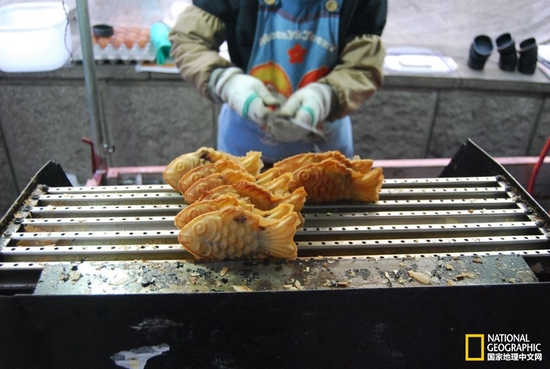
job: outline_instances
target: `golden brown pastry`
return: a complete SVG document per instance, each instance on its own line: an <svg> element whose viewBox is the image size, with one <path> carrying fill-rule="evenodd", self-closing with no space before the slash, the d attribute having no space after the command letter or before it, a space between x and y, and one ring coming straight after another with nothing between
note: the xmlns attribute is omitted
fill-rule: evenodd
<svg viewBox="0 0 550 369"><path fill-rule="evenodd" d="M230 160L235 162L246 169L249 173L255 176L259 174L264 165L261 159L261 153L256 151L250 151L243 157L238 157L207 147L202 147L194 152L184 154L176 158L166 166L163 172L163 177L164 181L177 191L179 191L178 184L181 177L196 167L213 163L219 160Z"/></svg>
<svg viewBox="0 0 550 369"><path fill-rule="evenodd" d="M193 219L205 213L220 210L229 205L237 207L254 213L264 218L279 219L290 212L294 211L294 205L287 203L281 203L274 208L273 209L264 211L256 208L251 204L244 200L228 194L209 200L205 200L199 201L187 206L178 213L175 218L175 225L180 229ZM303 224L303 218L299 213L300 225Z"/></svg>
<svg viewBox="0 0 550 369"><path fill-rule="evenodd" d="M209 199L214 199L219 196L226 194L232 194L237 197L245 199L257 208L261 210L269 210L284 202L292 204L296 212L300 212L303 208L307 194L303 187L299 187L285 194L274 194L268 190L254 182L243 181L235 184L220 186L204 194L197 201L201 201Z"/></svg>
<svg viewBox="0 0 550 369"><path fill-rule="evenodd" d="M321 153L308 153L298 154L284 159L274 164L273 168L279 169L282 172L293 172L309 164L322 162L327 159L332 159L337 161L344 165L357 171L365 173L371 169L374 161L370 159L357 159L351 160L338 151L328 151Z"/></svg>
<svg viewBox="0 0 550 369"><path fill-rule="evenodd" d="M217 187L237 183L243 181L255 181L255 177L242 169L238 170L227 169L219 173L215 173L201 179L192 184L183 195L185 200L189 204L191 204L198 200L202 195Z"/></svg>
<svg viewBox="0 0 550 369"><path fill-rule="evenodd" d="M192 185L199 180L208 176L212 174L219 173L227 169L238 170L242 169L243 171L247 171L238 164L231 160L223 159L212 163L198 166L188 172L181 177L178 183L178 188L180 193L184 194L189 188Z"/></svg>
<svg viewBox="0 0 550 369"><path fill-rule="evenodd" d="M320 162L308 164L294 171L293 174L294 179L290 186L291 189L301 187L305 188L308 201L313 202L334 202L342 200L348 200L366 202L371 202L378 201L379 197L378 195L381 188L384 177L381 168L376 168L363 173L347 167L340 162L334 159L326 159Z"/></svg>
<svg viewBox="0 0 550 369"><path fill-rule="evenodd" d="M297 248L293 239L299 219L296 212L291 212L278 219L268 219L238 207L229 205L220 210L206 213L193 219L180 230L178 237L180 244L199 259L219 260L248 258L263 259L269 257L285 259L295 259L297 255Z"/></svg>

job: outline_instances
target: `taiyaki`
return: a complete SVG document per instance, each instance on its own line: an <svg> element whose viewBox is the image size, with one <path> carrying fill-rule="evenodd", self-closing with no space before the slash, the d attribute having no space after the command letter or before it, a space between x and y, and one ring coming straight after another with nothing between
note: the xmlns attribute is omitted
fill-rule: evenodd
<svg viewBox="0 0 550 369"><path fill-rule="evenodd" d="M264 218L244 209L229 205L218 211L208 212L193 219L180 230L178 237L180 244L196 257L202 259L218 260L248 258L263 259L269 257L291 260L297 258L297 246L293 240L298 222L298 216L296 212L290 212L278 220Z"/></svg>
<svg viewBox="0 0 550 369"><path fill-rule="evenodd" d="M291 192L284 194L275 194L254 182L243 181L235 184L221 186L217 187L201 196L198 201L212 199L225 194L229 194L246 199L257 208L261 210L269 210L281 203L285 202L293 205L295 211L300 212L303 208L307 194L303 187L297 187Z"/></svg>
<svg viewBox="0 0 550 369"><path fill-rule="evenodd" d="M319 163L315 163L309 164L293 172L294 180L290 188L304 187L307 194L308 201L315 202L331 202L343 200L351 200L365 202L371 202L378 201L379 197L379 192L384 178L383 173L381 168L375 168L365 173L359 172L347 167L343 164L334 159L326 159Z"/></svg>
<svg viewBox="0 0 550 369"><path fill-rule="evenodd" d="M322 162L323 160L330 159L335 160L348 167L360 172L365 173L371 170L374 161L370 159L349 159L337 150L320 153L308 153L298 154L284 159L274 164L273 168L278 169L283 172L293 172L309 164Z"/></svg>
<svg viewBox="0 0 550 369"><path fill-rule="evenodd" d="M176 158L166 166L163 172L163 180L176 190L178 190L178 183L182 176L193 169L199 166L213 163L219 160L231 160L237 163L243 167L254 176L259 174L264 165L261 159L261 152L253 151L248 152L245 157L238 157L207 147L202 147L196 151L184 154Z"/></svg>
<svg viewBox="0 0 550 369"><path fill-rule="evenodd" d="M290 173L282 173L282 174L268 182L258 183L257 181L255 182L259 184L271 192L275 194L283 194L289 191L289 184L293 179L293 175Z"/></svg>
<svg viewBox="0 0 550 369"><path fill-rule="evenodd" d="M219 173L215 173L199 180L192 184L183 195L185 200L189 205L196 201L205 193L217 187L237 183L243 181L255 181L255 177L243 170L237 170L227 169Z"/></svg>
<svg viewBox="0 0 550 369"><path fill-rule="evenodd" d="M264 211L256 208L251 204L240 198L230 195L222 195L214 199L199 201L187 206L176 215L174 223L178 229L182 228L193 219L205 213L220 210L225 207L231 205L254 213L264 218L280 219L283 216L294 210L294 205L287 203L280 203L273 209ZM303 217L299 214L300 225L303 225Z"/></svg>
<svg viewBox="0 0 550 369"><path fill-rule="evenodd" d="M262 185L271 181L277 178L285 172L280 169L272 167L256 176L256 183Z"/></svg>
<svg viewBox="0 0 550 369"><path fill-rule="evenodd" d="M208 176L212 174L219 173L227 169L237 170L241 170L246 171L244 168L232 160L223 159L212 163L198 166L188 172L181 177L178 183L178 188L180 193L184 194L189 188L192 185L199 180Z"/></svg>

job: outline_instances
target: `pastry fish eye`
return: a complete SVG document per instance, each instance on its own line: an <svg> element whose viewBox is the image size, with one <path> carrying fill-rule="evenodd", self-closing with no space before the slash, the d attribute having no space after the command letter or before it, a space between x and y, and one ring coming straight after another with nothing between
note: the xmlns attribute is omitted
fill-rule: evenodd
<svg viewBox="0 0 550 369"><path fill-rule="evenodd" d="M298 173L298 175L299 179L303 181L307 181L310 177L310 173L302 171Z"/></svg>
<svg viewBox="0 0 550 369"><path fill-rule="evenodd" d="M197 235L201 235L207 232L208 228L206 224L202 222L199 222L193 226L193 230Z"/></svg>
<svg viewBox="0 0 550 369"><path fill-rule="evenodd" d="M192 209L189 213L189 217L192 219L197 217L197 216L201 215L201 211L198 209Z"/></svg>
<svg viewBox="0 0 550 369"><path fill-rule="evenodd" d="M175 167L177 171L181 171L185 169L186 169L186 163L182 162L178 162L180 163L177 163Z"/></svg>

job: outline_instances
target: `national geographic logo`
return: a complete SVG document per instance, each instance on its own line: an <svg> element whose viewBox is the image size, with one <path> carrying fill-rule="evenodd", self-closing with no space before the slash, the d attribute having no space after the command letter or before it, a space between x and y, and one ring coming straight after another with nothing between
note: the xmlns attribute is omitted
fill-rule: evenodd
<svg viewBox="0 0 550 369"><path fill-rule="evenodd" d="M465 361L484 361L485 359L484 345L485 335L483 334L466 334L465 337L466 342L465 343Z"/></svg>
<svg viewBox="0 0 550 369"><path fill-rule="evenodd" d="M529 338L527 334L465 334L465 361L493 361L516 362L542 362L542 346L540 343L532 342Z"/></svg>

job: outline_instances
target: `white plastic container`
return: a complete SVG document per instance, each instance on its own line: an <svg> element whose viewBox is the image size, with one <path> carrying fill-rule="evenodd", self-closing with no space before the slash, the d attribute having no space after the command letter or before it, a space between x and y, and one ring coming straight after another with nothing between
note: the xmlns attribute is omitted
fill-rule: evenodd
<svg viewBox="0 0 550 369"><path fill-rule="evenodd" d="M45 2L43 3L15 3L0 7L0 70L6 72L35 72L56 70L66 64L72 49L70 31L67 24L67 17L61 2Z"/></svg>

